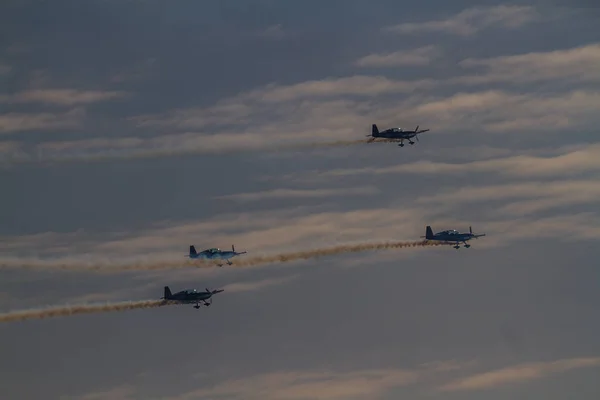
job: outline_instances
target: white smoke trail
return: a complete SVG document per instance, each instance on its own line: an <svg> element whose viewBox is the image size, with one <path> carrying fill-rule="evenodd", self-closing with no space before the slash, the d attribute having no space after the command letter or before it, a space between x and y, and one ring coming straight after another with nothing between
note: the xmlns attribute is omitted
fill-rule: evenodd
<svg viewBox="0 0 600 400"><path fill-rule="evenodd" d="M333 247L263 256L245 257L236 257L233 263L233 267L249 267L253 266L296 261L346 253L352 253L379 250L425 247L432 247L449 244L444 242L431 242L426 241L409 241L366 243L351 245L341 245ZM185 268L200 268L215 267L216 261L195 260L175 261L158 261L154 260L133 262L125 264L108 263L84 264L72 262L37 261L31 262L25 262L17 260L1 261L0 267L7 268L31 268L36 269L41 268L67 270L110 272L119 271L152 270L163 270Z"/></svg>
<svg viewBox="0 0 600 400"><path fill-rule="evenodd" d="M78 305L55 307L43 309L35 309L9 312L0 314L0 322L12 322L33 319L39 319L84 314L108 312L123 311L137 309L154 308L169 305L178 304L171 302L167 302L163 300L146 300L140 301L102 304Z"/></svg>
<svg viewBox="0 0 600 400"><path fill-rule="evenodd" d="M365 139L357 139L355 140L340 140L329 142L315 142L284 144L276 144L271 146L223 147L200 146L196 147L183 146L174 148L168 147L161 147L160 145L145 147L141 145L137 147L100 148L95 150L78 150L66 151L49 149L35 154L19 150L12 153L0 152L0 165L40 163L98 162L122 159L137 159L158 158L204 154L216 154L282 151L290 150L349 146L359 144L365 144L369 141ZM388 142L391 140L380 139L374 142Z"/></svg>

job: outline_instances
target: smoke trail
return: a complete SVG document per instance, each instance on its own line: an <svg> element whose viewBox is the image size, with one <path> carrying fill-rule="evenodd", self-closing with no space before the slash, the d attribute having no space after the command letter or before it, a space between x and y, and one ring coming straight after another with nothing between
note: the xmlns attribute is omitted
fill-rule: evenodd
<svg viewBox="0 0 600 400"><path fill-rule="evenodd" d="M46 152L37 154L20 152L15 154L0 153L0 166L14 164L47 163L96 162L108 161L118 159L137 159L160 158L201 154L217 154L279 151L348 146L367 143L368 139L358 139L354 140L340 140L329 142L317 142L282 144L241 147L214 147L210 146L165 148L159 146L141 147L107 148L94 151L69 152L65 153L58 151L54 153ZM393 140L379 139L372 143L394 142Z"/></svg>
<svg viewBox="0 0 600 400"><path fill-rule="evenodd" d="M115 303L66 306L42 309L34 309L30 310L16 311L0 314L0 322L10 322L21 321L31 319L38 319L85 314L106 312L123 311L136 309L153 308L169 305L176 304L171 302L166 302L162 300L146 300L142 301Z"/></svg>
<svg viewBox="0 0 600 400"><path fill-rule="evenodd" d="M402 248L438 246L444 243L422 241L420 242L404 242L391 242L369 243L350 245L341 245L328 248L317 249L313 250L279 254L270 256L260 256L244 259L239 259L235 261L234 266L242 267L253 266L263 264L280 263L308 259L345 253L352 253L376 250L398 249Z"/></svg>
<svg viewBox="0 0 600 400"><path fill-rule="evenodd" d="M287 150L300 149L321 148L332 147L345 146L349 146L357 144L363 144L368 142L364 139L359 139L357 140L341 140L330 142L320 142L302 143L278 146L273 149L278 150Z"/></svg>
<svg viewBox="0 0 600 400"><path fill-rule="evenodd" d="M320 142L302 143L278 146L273 149L278 150L284 150L303 149L320 148L335 147L350 146L358 144L365 144L369 142L369 139L358 139L356 140L341 140L330 142ZM379 139L370 143L389 143L394 142L394 140L388 139Z"/></svg>
<svg viewBox="0 0 600 400"><path fill-rule="evenodd" d="M408 241L367 243L352 245L341 245L332 247L271 255L250 257L242 256L232 259L233 267L247 267L267 264L282 263L347 253L352 253L379 250L439 246L449 244L445 242L431 242L426 241ZM195 260L177 261L143 261L124 264L109 263L101 264L62 263L38 261L28 263L15 260L11 262L1 262L0 267L19 268L46 268L68 270L93 271L109 272L116 271L155 270L186 268L203 268L215 266L216 261Z"/></svg>

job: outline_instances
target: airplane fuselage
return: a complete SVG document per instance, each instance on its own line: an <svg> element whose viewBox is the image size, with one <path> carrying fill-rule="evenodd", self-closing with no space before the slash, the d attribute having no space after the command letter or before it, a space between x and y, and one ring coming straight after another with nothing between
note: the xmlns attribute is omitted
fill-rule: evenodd
<svg viewBox="0 0 600 400"><path fill-rule="evenodd" d="M192 293L194 294L186 293L176 293L166 298L166 300L172 301L176 301L186 303L196 303L200 301L206 300L212 297L212 293L204 292Z"/></svg>
<svg viewBox="0 0 600 400"><path fill-rule="evenodd" d="M213 252L215 253L207 252L203 252L195 254L190 255L189 257L195 259L221 259L226 260L238 255L239 254L231 251L223 251L221 252Z"/></svg>
<svg viewBox="0 0 600 400"><path fill-rule="evenodd" d="M217 290L212 290L207 289L201 292L194 289L180 291L174 294L172 294L168 286L164 286L164 294L162 298L166 301L172 301L185 304L194 304L195 302L194 308L199 309L201 301L205 306L209 306L213 303L211 297L215 294L224 291L223 289ZM208 299L211 299L211 302L207 302Z"/></svg>
<svg viewBox="0 0 600 400"><path fill-rule="evenodd" d="M432 237L427 238L427 240L447 241L450 242L465 242L472 239L474 235L466 233L461 233L459 234L436 234Z"/></svg>
<svg viewBox="0 0 600 400"><path fill-rule="evenodd" d="M423 237L427 240L432 241L454 242L455 244L454 248L459 249L459 243L464 243L464 248L468 248L472 245L465 243L474 238L485 236L485 234L473 234L471 226L468 233L461 233L456 230L451 230L441 231L434 234L431 226L426 226L426 233Z"/></svg>
<svg viewBox="0 0 600 400"><path fill-rule="evenodd" d="M412 131L400 131L386 130L384 131L373 134L374 139L375 138L396 139L408 139L413 138L416 134L416 132Z"/></svg>

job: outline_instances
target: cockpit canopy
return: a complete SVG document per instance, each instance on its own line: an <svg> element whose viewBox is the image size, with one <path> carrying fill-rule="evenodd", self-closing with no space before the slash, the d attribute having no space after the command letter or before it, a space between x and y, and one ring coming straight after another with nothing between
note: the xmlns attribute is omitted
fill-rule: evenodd
<svg viewBox="0 0 600 400"><path fill-rule="evenodd" d="M179 293L186 295L190 295L199 293L199 291L195 289L187 289L182 291Z"/></svg>
<svg viewBox="0 0 600 400"><path fill-rule="evenodd" d="M403 130L403 128L395 127L397 128L393 128L393 131L398 132L402 132Z"/></svg>
<svg viewBox="0 0 600 400"><path fill-rule="evenodd" d="M212 253L216 253L220 252L220 249L218 248L212 248L205 250L205 252Z"/></svg>
<svg viewBox="0 0 600 400"><path fill-rule="evenodd" d="M456 230L445 230L447 231L443 231L442 233L448 235L456 235L461 234Z"/></svg>

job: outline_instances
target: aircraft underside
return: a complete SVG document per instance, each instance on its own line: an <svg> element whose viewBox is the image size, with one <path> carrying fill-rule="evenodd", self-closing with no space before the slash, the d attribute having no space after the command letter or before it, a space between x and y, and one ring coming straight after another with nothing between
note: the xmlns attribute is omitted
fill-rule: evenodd
<svg viewBox="0 0 600 400"><path fill-rule="evenodd" d="M408 140L408 141L410 145L414 145L416 143L410 139L400 139L400 144L397 146L404 147L404 143L403 142L404 140Z"/></svg>
<svg viewBox="0 0 600 400"><path fill-rule="evenodd" d="M225 259L225 260L228 265L232 265L232 263L229 259ZM223 263L221 262L219 262L218 261L217 266L222 267L223 265ZM221 259L222 261L222 258Z"/></svg>
<svg viewBox="0 0 600 400"><path fill-rule="evenodd" d="M464 243L464 247L466 248L470 248L472 246L469 244L465 242L467 241L461 241ZM455 246L452 246L456 249L459 249L460 248L460 244L459 243L461 242L456 242Z"/></svg>
<svg viewBox="0 0 600 400"><path fill-rule="evenodd" d="M404 148L404 143L405 139L409 144L413 145L417 142L412 141L411 138L407 138L387 137L377 137L372 139L368 142L372 142L379 138L382 139L390 141L398 142L401 142L397 145Z"/></svg>
<svg viewBox="0 0 600 400"><path fill-rule="evenodd" d="M207 302L206 300L202 300L204 306L210 306L212 304L212 300L211 298L211 302ZM201 302L197 301L195 306L194 307L195 309L199 309L200 307L200 303Z"/></svg>

